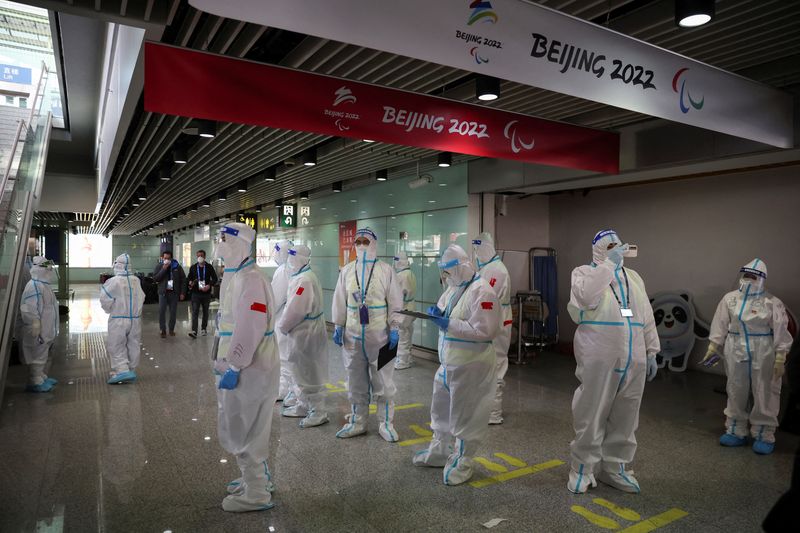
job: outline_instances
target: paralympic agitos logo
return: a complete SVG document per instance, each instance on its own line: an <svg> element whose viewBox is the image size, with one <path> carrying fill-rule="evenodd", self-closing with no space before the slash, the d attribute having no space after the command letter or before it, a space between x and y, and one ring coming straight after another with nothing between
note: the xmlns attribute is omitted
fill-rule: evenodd
<svg viewBox="0 0 800 533"><path fill-rule="evenodd" d="M468 44L472 45L469 49L469 53L473 58L477 64L489 63L489 57L485 48L493 48L502 49L502 42L495 39L488 38L478 33L472 33L473 27L486 25L484 24L495 25L498 21L498 15L494 10L490 1L480 0L469 0L469 14L467 20L467 26L470 26L469 31L456 30L456 38L464 41Z"/></svg>
<svg viewBox="0 0 800 533"><path fill-rule="evenodd" d="M679 94L679 107L682 113L686 114L693 108L698 111L702 109L704 105L704 94L700 97L699 101L694 100L687 85L687 75L685 75L690 68L685 67L678 70L675 74L672 81L672 87L674 92Z"/></svg>

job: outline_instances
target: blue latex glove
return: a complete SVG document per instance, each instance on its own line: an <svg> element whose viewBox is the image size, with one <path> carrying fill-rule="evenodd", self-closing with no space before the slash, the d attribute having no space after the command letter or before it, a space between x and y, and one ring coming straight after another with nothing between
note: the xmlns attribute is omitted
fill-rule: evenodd
<svg viewBox="0 0 800 533"><path fill-rule="evenodd" d="M389 336L389 348L393 350L398 344L399 342L399 331L397 330L391 330Z"/></svg>
<svg viewBox="0 0 800 533"><path fill-rule="evenodd" d="M333 336L333 341L336 345L341 346L343 346L343 328L344 327L336 325L335 328Z"/></svg>
<svg viewBox="0 0 800 533"><path fill-rule="evenodd" d="M443 316L443 313L437 306L433 305L427 309L427 313L432 316L436 316L439 317Z"/></svg>
<svg viewBox="0 0 800 533"><path fill-rule="evenodd" d="M658 365L655 357L647 357L647 365L646 369L647 379L648 382L653 380L656 376L658 369Z"/></svg>
<svg viewBox="0 0 800 533"><path fill-rule="evenodd" d="M613 262L619 267L622 264L624 251L625 251L622 246L618 245L610 250L608 253L608 258Z"/></svg>
<svg viewBox="0 0 800 533"><path fill-rule="evenodd" d="M221 379L218 386L219 389L233 390L237 387L239 380L239 376L240 372L231 368L229 368L225 373Z"/></svg>
<svg viewBox="0 0 800 533"><path fill-rule="evenodd" d="M442 331L446 331L448 328L450 319L440 315L442 314L436 315L429 311L429 316L435 317L430 320L439 327Z"/></svg>

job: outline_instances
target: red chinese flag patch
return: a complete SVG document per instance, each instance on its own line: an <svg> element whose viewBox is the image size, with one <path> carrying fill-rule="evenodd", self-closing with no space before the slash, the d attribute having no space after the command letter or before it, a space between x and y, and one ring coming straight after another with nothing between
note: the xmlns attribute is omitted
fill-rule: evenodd
<svg viewBox="0 0 800 533"><path fill-rule="evenodd" d="M492 310L493 308L493 303L491 302L481 302L481 308L484 310Z"/></svg>
<svg viewBox="0 0 800 533"><path fill-rule="evenodd" d="M491 287L494 287L496 283L496 278L491 278L489 283Z"/></svg>
<svg viewBox="0 0 800 533"><path fill-rule="evenodd" d="M304 287L299 287L296 292L296 296L297 294L298 296L302 295L304 291Z"/></svg>
<svg viewBox="0 0 800 533"><path fill-rule="evenodd" d="M513 322L513 320L507 320L503 322L503 326L507 326L512 324Z"/></svg>
<svg viewBox="0 0 800 533"><path fill-rule="evenodd" d="M266 313L267 311L267 306L263 303L255 302L251 304L250 310L257 311L257 312Z"/></svg>

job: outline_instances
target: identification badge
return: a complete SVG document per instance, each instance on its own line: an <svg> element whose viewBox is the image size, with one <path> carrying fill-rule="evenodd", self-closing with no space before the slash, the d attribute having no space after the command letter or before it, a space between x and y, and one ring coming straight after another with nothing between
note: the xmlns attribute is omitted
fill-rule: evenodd
<svg viewBox="0 0 800 533"><path fill-rule="evenodd" d="M173 280L167 280L167 287L166 285L167 290L173 290L174 284Z"/></svg>
<svg viewBox="0 0 800 533"><path fill-rule="evenodd" d="M368 308L366 305L362 304L359 308L360 324L363 325L368 325L369 323L369 315Z"/></svg>
<svg viewBox="0 0 800 533"><path fill-rule="evenodd" d="M620 308L620 312L622 317L624 317L629 318L634 316L632 310L628 308Z"/></svg>
<svg viewBox="0 0 800 533"><path fill-rule="evenodd" d="M206 285L205 281L200 280L199 282L198 280L198 287L200 290L204 290L206 286Z"/></svg>

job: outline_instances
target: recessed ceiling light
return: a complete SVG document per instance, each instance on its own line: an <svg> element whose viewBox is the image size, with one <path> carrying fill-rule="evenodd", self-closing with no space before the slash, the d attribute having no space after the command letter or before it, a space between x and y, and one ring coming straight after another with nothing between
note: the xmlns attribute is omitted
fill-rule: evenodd
<svg viewBox="0 0 800 533"><path fill-rule="evenodd" d="M436 200L429 200L428 203L436 203Z"/></svg>
<svg viewBox="0 0 800 533"><path fill-rule="evenodd" d="M701 26L711 21L715 13L715 0L675 0L675 22L678 26L688 28Z"/></svg>
<svg viewBox="0 0 800 533"><path fill-rule="evenodd" d="M363 142L368 143L373 143L376 141L369 139L363 139Z"/></svg>
<svg viewBox="0 0 800 533"><path fill-rule="evenodd" d="M482 101L489 101L496 100L500 95L500 81L496 78L488 76L479 76L476 80L476 97Z"/></svg>

